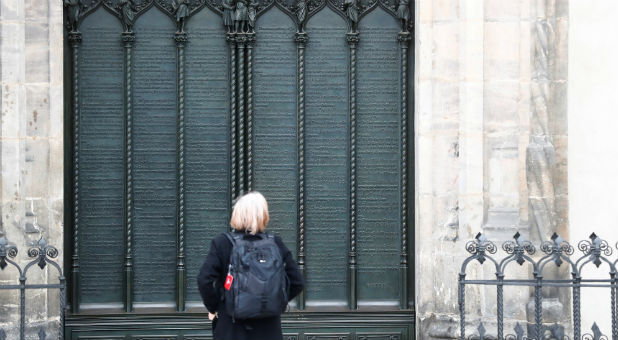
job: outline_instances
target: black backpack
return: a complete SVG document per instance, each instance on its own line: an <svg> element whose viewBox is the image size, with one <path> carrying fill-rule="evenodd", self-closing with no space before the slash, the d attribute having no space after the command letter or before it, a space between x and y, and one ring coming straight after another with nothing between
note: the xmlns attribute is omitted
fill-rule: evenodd
<svg viewBox="0 0 618 340"><path fill-rule="evenodd" d="M286 310L288 299L288 289L289 283L285 270L285 266L278 246L273 235L265 233L259 233L255 235L259 239L244 239L243 234L225 233L233 245L224 290L225 304L227 312L234 320L255 319L279 315Z"/></svg>

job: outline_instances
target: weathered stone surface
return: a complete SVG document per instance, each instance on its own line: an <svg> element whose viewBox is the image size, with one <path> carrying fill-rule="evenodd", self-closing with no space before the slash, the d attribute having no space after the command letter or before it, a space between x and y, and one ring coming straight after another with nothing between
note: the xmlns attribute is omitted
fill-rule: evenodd
<svg viewBox="0 0 618 340"><path fill-rule="evenodd" d="M556 230L555 225L566 225L568 212L566 160L567 156L565 104L567 94L565 90L567 55L556 51L564 51L567 31L563 29L569 20L566 1L461 1L457 2L420 0L417 5L418 17L416 50L418 81L415 85L416 123L416 187L417 193L416 236L417 314L419 318L418 339L459 337L456 278L461 262L467 255L463 245L479 231L485 232L498 243L510 238L517 228L529 237L539 228L531 228L536 216L552 216L551 231ZM466 302L468 335L478 336L474 331L482 317L490 338L496 336L495 287L468 287L466 291ZM511 287L504 292L506 323L511 331L518 320L526 327L526 308L531 292L528 287ZM545 159L545 148L537 148L533 136L545 136L551 143L556 166L540 166L548 162L531 161L530 150L543 150L536 159ZM494 278L495 274L492 268L475 264L468 269L468 278ZM531 269L507 271L509 277L527 278L531 274ZM532 194L548 185L561 191L559 198L552 193ZM545 88L539 77L559 80ZM564 302L549 307L565 313ZM547 291L545 295L557 299L556 291ZM537 203L551 201L545 210ZM537 26L538 22L555 26ZM457 27L456 33L451 33L451 27ZM563 273L547 273L548 277Z"/></svg>
<svg viewBox="0 0 618 340"><path fill-rule="evenodd" d="M18 246L19 251L16 262L23 266L31 260L27 255L27 251L34 241L43 236L60 251L57 261L62 263L63 235L63 182L64 156L63 133L62 18L62 2L3 0L0 4L0 97L1 125L0 142L2 176L0 182L2 196L0 207L1 219L0 234L7 237L11 243ZM27 313L26 338L39 338L37 334L43 330L48 338L57 337L59 308L58 290L28 290L26 297ZM19 335L19 292L14 290L1 290L0 295L0 329L5 329L6 339L17 339ZM57 282L57 274L49 265L43 270L33 265L28 272L27 283ZM18 273L13 269L0 270L0 284L15 284L18 280Z"/></svg>

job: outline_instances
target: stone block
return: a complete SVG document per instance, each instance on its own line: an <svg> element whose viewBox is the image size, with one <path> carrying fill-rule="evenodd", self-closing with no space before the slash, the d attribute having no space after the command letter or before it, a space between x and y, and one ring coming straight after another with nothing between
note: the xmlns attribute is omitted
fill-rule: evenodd
<svg viewBox="0 0 618 340"><path fill-rule="evenodd" d="M432 313L427 316L419 318L419 333L421 339L455 339L459 337L459 322L455 315L437 315Z"/></svg>
<svg viewBox="0 0 618 340"><path fill-rule="evenodd" d="M49 139L49 174L48 176L50 194L48 195L50 202L58 199L63 200L64 184L64 143L62 139Z"/></svg>
<svg viewBox="0 0 618 340"><path fill-rule="evenodd" d="M33 139L29 138L24 141L24 151L22 160L24 165L22 176L23 176L25 185L23 193L25 197L36 198L40 199L49 196L49 166L50 162L49 143L47 139Z"/></svg>
<svg viewBox="0 0 618 340"><path fill-rule="evenodd" d="M0 22L0 34L2 42L2 49L0 52L0 57L2 61L0 65L2 72L1 71L2 82L23 82L25 69L24 65L25 31L24 24L16 21L8 21L4 22ZM6 3L2 0L2 4Z"/></svg>
<svg viewBox="0 0 618 340"><path fill-rule="evenodd" d="M521 6L519 1L499 0L484 0L484 9L485 19L489 21L514 21L520 18L520 10Z"/></svg>
<svg viewBox="0 0 618 340"><path fill-rule="evenodd" d="M437 81L433 83L432 94L432 110L431 114L432 126L432 131L452 131L456 132L459 128L459 84L454 82L449 82Z"/></svg>
<svg viewBox="0 0 618 340"><path fill-rule="evenodd" d="M1 135L3 139L8 138L13 139L22 137L22 132L25 133L24 129L22 129L22 122L23 120L21 114L24 109L25 111L25 86L11 82L4 82L0 84L2 88L1 109L1 127L2 133Z"/></svg>
<svg viewBox="0 0 618 340"><path fill-rule="evenodd" d="M457 192L459 185L459 172L460 166L456 149L458 148L458 134L451 135L445 134L441 134L434 137L432 149L432 160L431 164L432 170L431 174L432 182L432 189L434 193L438 195L449 194Z"/></svg>
<svg viewBox="0 0 618 340"><path fill-rule="evenodd" d="M563 18L568 17L569 13L569 0L555 0L555 16L558 18Z"/></svg>
<svg viewBox="0 0 618 340"><path fill-rule="evenodd" d="M31 137L41 137L49 135L49 129L51 122L49 114L49 86L46 84L25 84L26 96L26 107L25 111L26 129L26 136Z"/></svg>
<svg viewBox="0 0 618 340"><path fill-rule="evenodd" d="M420 23L416 29L417 31L417 40L415 48L416 60L415 71L420 82L421 81L433 79L433 65L434 51L435 47L432 38L433 28L433 24L429 23Z"/></svg>
<svg viewBox="0 0 618 340"><path fill-rule="evenodd" d="M520 90L518 81L494 81L485 83L484 92L484 124L486 133L500 133L504 134L508 127L512 131L517 131L519 126L519 110Z"/></svg>
<svg viewBox="0 0 618 340"><path fill-rule="evenodd" d="M23 146L21 140L17 139L3 139L1 142L2 156L1 161L2 171L2 175L1 179L2 183L2 201L3 205L18 202L23 198L22 189L22 181L21 170L23 169L20 157L23 153ZM8 215L8 211L3 210L3 222L4 220L4 215Z"/></svg>
<svg viewBox="0 0 618 340"><path fill-rule="evenodd" d="M49 117L49 127L48 134L49 138L62 140L64 133L64 108L63 87L59 86L51 85L49 89L48 99ZM45 104L45 101L42 102Z"/></svg>
<svg viewBox="0 0 618 340"><path fill-rule="evenodd" d="M0 21L15 21L24 20L24 0L2 0L0 3Z"/></svg>
<svg viewBox="0 0 618 340"><path fill-rule="evenodd" d="M460 0L432 0L432 16L434 21L457 21L459 18L459 10Z"/></svg>
<svg viewBox="0 0 618 340"><path fill-rule="evenodd" d="M459 56L460 50L459 45L460 33L460 25L456 22L445 22L443 23L437 23L433 25L432 36L432 43L434 47L433 52L433 67L432 69L434 77L443 81L459 81Z"/></svg>
<svg viewBox="0 0 618 340"><path fill-rule="evenodd" d="M415 102L416 110L415 132L421 134L430 133L432 129L433 95L433 82L430 80L420 80L416 86L416 98Z"/></svg>
<svg viewBox="0 0 618 340"><path fill-rule="evenodd" d="M483 192L483 175L484 171L483 162L483 135L460 135L459 141L460 141L459 151L460 165L460 182L459 189L462 194L479 194Z"/></svg>
<svg viewBox="0 0 618 340"><path fill-rule="evenodd" d="M532 30L533 24L529 21L521 21L519 24L519 64L520 68L519 73L519 78L521 82L529 82L532 75L532 61L533 51Z"/></svg>
<svg viewBox="0 0 618 340"><path fill-rule="evenodd" d="M467 81L460 84L460 91L459 95L460 99L460 125L459 130L461 135L482 135L483 131L483 121L484 91L482 82L471 81Z"/></svg>
<svg viewBox="0 0 618 340"><path fill-rule="evenodd" d="M25 53L25 79L26 83L49 82L50 65L49 52L49 29L47 25L36 22L28 22L25 27L25 36L26 40Z"/></svg>
<svg viewBox="0 0 618 340"><path fill-rule="evenodd" d="M484 21L484 0L467 0L460 2L460 19L464 18L464 20L469 22L472 21Z"/></svg>
<svg viewBox="0 0 618 340"><path fill-rule="evenodd" d="M49 10L49 6L48 1L38 0L25 0L25 16L26 20L32 20L40 22L46 22L49 16L48 17Z"/></svg>
<svg viewBox="0 0 618 340"><path fill-rule="evenodd" d="M519 22L486 22L484 36L484 79L490 80L493 79L502 80L519 79L520 43L520 31Z"/></svg>
<svg viewBox="0 0 618 340"><path fill-rule="evenodd" d="M484 202L482 193L475 195L469 195L459 196L459 222L460 240L468 240L474 238L474 231L480 231L484 217Z"/></svg>
<svg viewBox="0 0 618 340"><path fill-rule="evenodd" d="M433 8L433 2L435 1L429 0L420 0L416 2L417 17L419 21L419 26L427 23L431 23L433 20L432 12Z"/></svg>

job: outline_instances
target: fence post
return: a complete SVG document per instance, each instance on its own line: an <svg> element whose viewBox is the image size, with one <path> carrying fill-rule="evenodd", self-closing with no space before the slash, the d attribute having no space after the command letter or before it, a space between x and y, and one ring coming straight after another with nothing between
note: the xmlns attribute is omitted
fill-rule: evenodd
<svg viewBox="0 0 618 340"><path fill-rule="evenodd" d="M497 324L497 340L503 340L503 320L504 316L503 307L503 287L504 273L496 273L498 281L497 286L497 319L498 317Z"/></svg>
<svg viewBox="0 0 618 340"><path fill-rule="evenodd" d="M465 277L465 273L459 273L458 301L460 313L460 340L465 340L465 288L464 283Z"/></svg>

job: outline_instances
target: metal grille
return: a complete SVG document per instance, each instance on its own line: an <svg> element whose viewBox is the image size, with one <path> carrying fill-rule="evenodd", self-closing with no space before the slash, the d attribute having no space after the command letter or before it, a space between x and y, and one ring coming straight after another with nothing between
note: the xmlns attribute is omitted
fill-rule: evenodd
<svg viewBox="0 0 618 340"><path fill-rule="evenodd" d="M19 290L20 294L20 299L19 336L21 340L25 340L25 324L26 300L25 298L27 289L59 289L60 297L60 317L58 333L58 339L64 339L63 329L64 319L66 282L61 268L59 264L52 260L58 256L58 251L54 246L48 245L45 239L41 238L33 247L29 248L27 254L32 260L26 264L23 268L13 260L18 255L18 248L10 244L4 236L0 240L0 269L2 271L10 265L18 270L19 278L19 284L0 285L0 290ZM29 271L35 264L42 270L49 264L58 271L58 283L36 284L26 284ZM46 329L42 326L38 331L37 335L40 340L47 339ZM5 330L0 328L0 340L5 340L7 335Z"/></svg>
<svg viewBox="0 0 618 340"><path fill-rule="evenodd" d="M497 246L480 233L474 239L466 244L466 250L472 255L464 260L459 275L458 298L460 317L460 339L505 339L510 340L533 339L570 339L565 333L565 326L556 323L550 326L543 325L542 288L553 287L572 290L572 302L573 340L607 340L607 336L603 334L596 323L592 324L591 331L582 335L581 322L581 288L591 287L608 289L610 294L611 324L612 340L618 339L616 294L618 290L618 282L616 276L616 267L618 260L610 258L613 252L612 246L592 232L590 239L580 241L577 247L582 255L575 255L574 247L554 233L549 241L542 242L540 247L541 257L532 258L537 249L531 242L524 239L519 232L514 235L514 241L503 242L502 247L507 256L501 259L495 257ZM475 333L466 338L466 322L465 289L466 285L487 285L496 287L497 315L497 334L493 336L488 335L485 326L480 322ZM534 323L527 331L518 322L511 333L504 336L504 305L503 290L505 286L525 286L534 288ZM469 264L475 260L482 264L487 261L495 268L495 279L472 280L466 279L466 270ZM510 279L505 276L505 272L517 264L521 267L528 262L534 271L531 279ZM542 274L547 267L558 267L567 265L571 275L571 279L545 279ZM582 276L583 270L590 266L600 267L604 263L610 267L606 278L587 278Z"/></svg>

